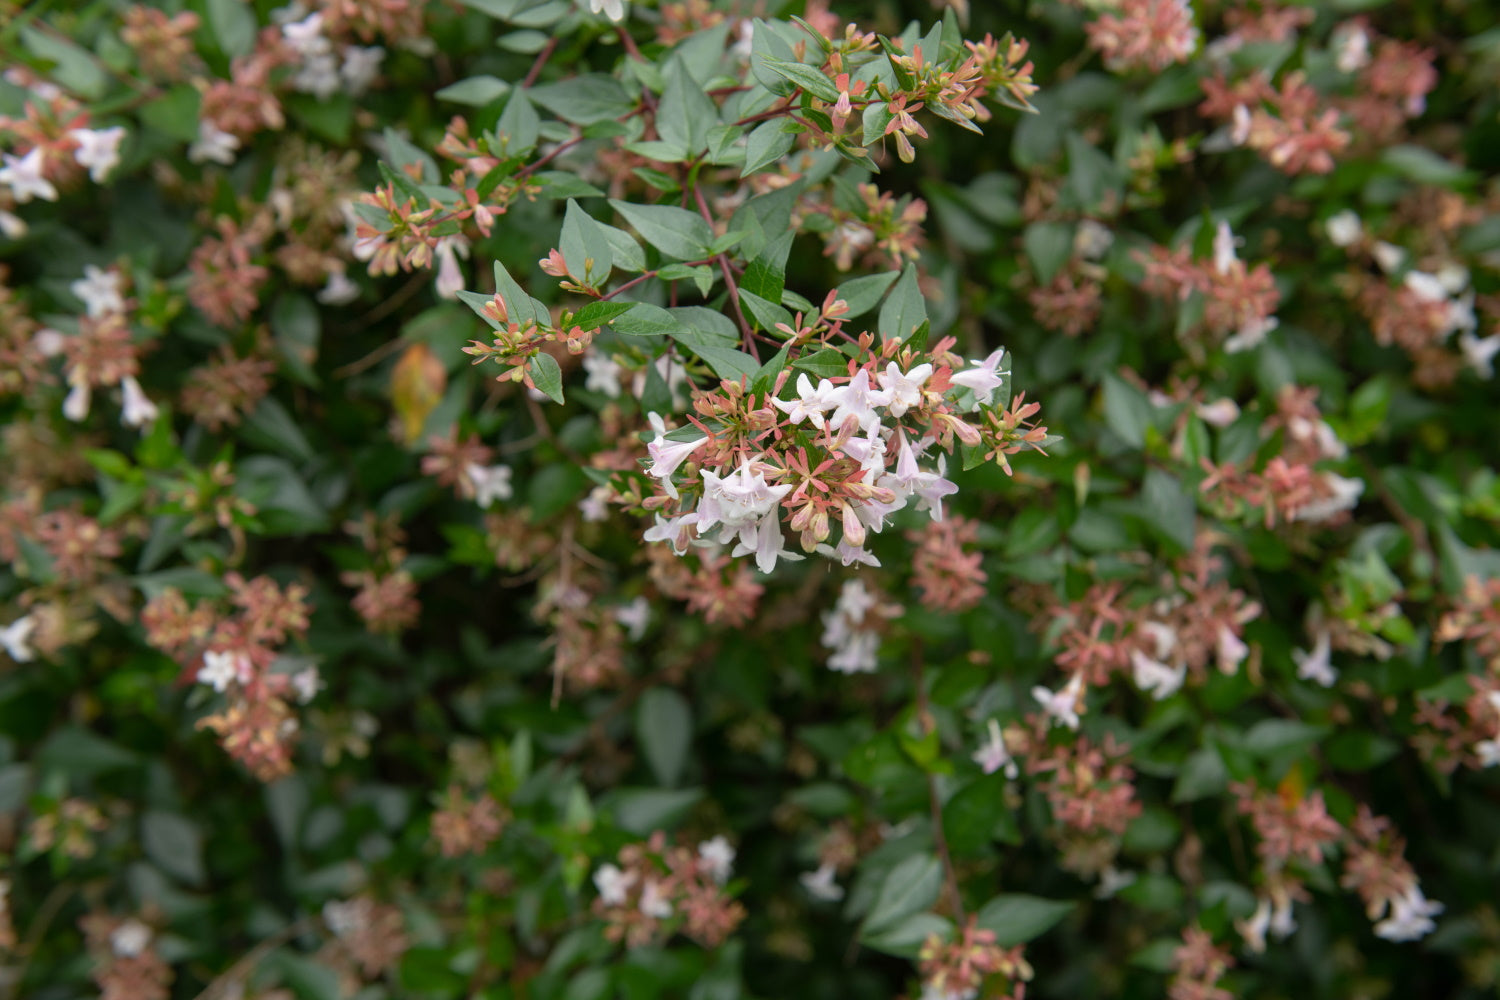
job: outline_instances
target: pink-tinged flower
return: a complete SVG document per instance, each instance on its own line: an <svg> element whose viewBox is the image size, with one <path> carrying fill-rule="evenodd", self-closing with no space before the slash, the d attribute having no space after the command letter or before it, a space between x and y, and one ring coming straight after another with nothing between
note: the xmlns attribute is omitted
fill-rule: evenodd
<svg viewBox="0 0 1500 1000"><path fill-rule="evenodd" d="M639 596L632 601L616 608L613 613L615 620L626 627L628 636L636 642L643 637L649 625L651 615L650 602L643 596Z"/></svg>
<svg viewBox="0 0 1500 1000"><path fill-rule="evenodd" d="M4 167L0 167L0 182L9 186L16 203L26 203L35 198L50 201L58 200L58 191L44 175L43 148L35 145L26 155L18 157L10 154L3 154Z"/></svg>
<svg viewBox="0 0 1500 1000"><path fill-rule="evenodd" d="M887 367L886 371L877 377L888 398L887 409L891 416L899 419L911 408L920 406L922 401L922 388L933 372L933 364L925 363L916 366L906 373L902 373L895 362L891 362Z"/></svg>
<svg viewBox="0 0 1500 1000"><path fill-rule="evenodd" d="M1081 711L1084 706L1084 690L1082 673L1073 675L1064 687L1055 692L1045 687L1037 686L1032 689L1032 696L1041 706L1046 717L1054 722L1075 731L1079 728Z"/></svg>
<svg viewBox="0 0 1500 1000"><path fill-rule="evenodd" d="M937 472L924 471L918 467L916 453L905 436L898 434L900 441L895 472L881 477L878 485L891 489L897 494L898 507L913 494L919 498L918 509L931 511L935 522L943 519L942 498L957 492L957 486L944 478L945 460L940 457Z"/></svg>
<svg viewBox="0 0 1500 1000"><path fill-rule="evenodd" d="M121 290L121 274L114 270L106 270L87 264L84 269L84 277L70 283L70 291L83 302L89 318L99 318L109 314L125 311L125 302Z"/></svg>
<svg viewBox="0 0 1500 1000"><path fill-rule="evenodd" d="M88 169L92 180L96 183L102 183L108 174L120 161L119 148L127 132L122 125L97 130L83 129L73 129L67 134L78 143L73 155L78 164Z"/></svg>
<svg viewBox="0 0 1500 1000"><path fill-rule="evenodd" d="M660 920L669 919L673 913L673 906L662 891L660 882L652 880L644 883L638 905L640 912L645 916Z"/></svg>
<svg viewBox="0 0 1500 1000"><path fill-rule="evenodd" d="M653 462L646 470L647 475L660 481L666 493L675 500L679 495L671 477L682 464L709 439L704 435L687 441L671 441L667 439L664 421L658 413L650 412L647 418L657 437L648 445L648 453Z"/></svg>
<svg viewBox="0 0 1500 1000"><path fill-rule="evenodd" d="M1235 402L1227 397L1223 397L1210 403L1201 404L1196 409L1196 415L1210 425L1221 429L1234 422L1240 415L1240 409Z"/></svg>
<svg viewBox="0 0 1500 1000"><path fill-rule="evenodd" d="M0 630L0 645L11 659L18 663L34 660L34 652L30 645L30 638L37 624L33 617L26 615L14 621Z"/></svg>
<svg viewBox="0 0 1500 1000"><path fill-rule="evenodd" d="M989 405L992 401L995 389L1002 385L1005 380L1000 371L1000 365L1004 358L1004 349L998 349L981 361L971 360L970 367L952 374L950 381L954 384L973 390L976 405Z"/></svg>
<svg viewBox="0 0 1500 1000"><path fill-rule="evenodd" d="M796 382L797 395L791 400L771 399L772 404L785 413L792 424L799 424L805 419L821 431L825 426L825 413L840 405L836 390L829 379L820 379L815 388L807 374L800 373Z"/></svg>
<svg viewBox="0 0 1500 1000"><path fill-rule="evenodd" d="M135 378L131 376L126 376L121 379L122 401L122 423L129 427L142 428L155 421L158 415L158 408L146 395Z"/></svg>
<svg viewBox="0 0 1500 1000"><path fill-rule="evenodd" d="M971 757L982 769L986 775L1002 770L1008 778L1015 779L1019 774L1018 766L1005 745L998 722L994 719L990 719L987 726L988 738Z"/></svg>
<svg viewBox="0 0 1500 1000"><path fill-rule="evenodd" d="M251 665L247 656L241 653L209 650L203 654L203 664L195 675L198 682L208 685L216 692L223 693L231 683L243 683L249 679Z"/></svg>
<svg viewBox="0 0 1500 1000"><path fill-rule="evenodd" d="M773 486L767 483L763 472L751 472L751 463L747 458L736 471L724 477L706 469L701 472L705 492L698 508L700 532L721 524L728 533L757 524L766 514L773 514L779 502L793 487L790 483Z"/></svg>
<svg viewBox="0 0 1500 1000"><path fill-rule="evenodd" d="M510 467L502 465L485 466L478 463L470 463L465 468L465 474L473 486L476 503L482 508L487 508L497 500L502 501L509 500L513 495L512 479L513 471Z"/></svg>
<svg viewBox="0 0 1500 1000"><path fill-rule="evenodd" d="M1331 688L1336 682L1339 673L1331 664L1331 638L1328 629L1319 627L1317 633L1313 650L1309 653L1299 649L1294 649L1292 655L1297 667L1297 674L1300 679L1312 681L1326 688Z"/></svg>
<svg viewBox="0 0 1500 1000"><path fill-rule="evenodd" d="M855 419L859 427L868 432L880 426L880 418L873 407L889 405L891 399L888 392L871 388L868 369L860 369L848 384L835 388L831 395L836 397L837 406L829 422L834 429L841 429L850 417Z"/></svg>
<svg viewBox="0 0 1500 1000"><path fill-rule="evenodd" d="M1221 625L1216 636L1216 655L1220 671L1230 675L1235 672L1248 654L1250 648L1226 625Z"/></svg>
<svg viewBox="0 0 1500 1000"><path fill-rule="evenodd" d="M72 387L64 400L62 410L64 417L73 422L80 422L87 418L91 405L91 390L89 384L85 381L80 380L73 383Z"/></svg>
<svg viewBox="0 0 1500 1000"><path fill-rule="evenodd" d="M1154 700L1160 701L1177 692L1183 684L1186 674L1186 663L1180 664L1174 669L1159 661L1148 656L1139 650L1131 650L1130 655L1133 682L1140 690L1151 695Z"/></svg>
<svg viewBox="0 0 1500 1000"><path fill-rule="evenodd" d="M438 273L435 285L438 295L446 299L457 299L459 291L463 291L466 281L458 258L469 258L469 246L467 240L456 234L440 238L437 242L433 251L438 263Z"/></svg>
<svg viewBox="0 0 1500 1000"><path fill-rule="evenodd" d="M649 543L666 541L671 544L675 552L678 556L685 554L693 536L689 530L697 525L699 517L696 511L673 518L667 518L659 513L655 515L655 524L644 532L643 540Z"/></svg>

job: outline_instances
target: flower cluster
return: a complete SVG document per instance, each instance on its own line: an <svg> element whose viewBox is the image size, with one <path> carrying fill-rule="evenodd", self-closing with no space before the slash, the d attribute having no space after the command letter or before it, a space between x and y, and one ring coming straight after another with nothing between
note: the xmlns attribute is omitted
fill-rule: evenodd
<svg viewBox="0 0 1500 1000"><path fill-rule="evenodd" d="M607 863L597 869L592 878L598 893L593 909L607 924L606 935L632 948L665 940L679 931L706 947L717 947L745 917L745 911L727 889L736 852L722 836L703 842L694 849L669 843L659 832L643 843L626 845L618 854L619 864Z"/></svg>

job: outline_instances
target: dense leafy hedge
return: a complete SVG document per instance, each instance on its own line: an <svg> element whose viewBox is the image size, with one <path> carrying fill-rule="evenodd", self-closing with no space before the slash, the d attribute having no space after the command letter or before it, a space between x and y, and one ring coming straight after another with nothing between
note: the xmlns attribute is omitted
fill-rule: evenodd
<svg viewBox="0 0 1500 1000"><path fill-rule="evenodd" d="M1492 363L1500 344L1500 37L1490 4L1435 0L1053 0L840 6L705 0L255 0L11 4L0 37L0 455L0 996L147 998L1017 997L1486 996L1499 976L1500 607Z"/></svg>

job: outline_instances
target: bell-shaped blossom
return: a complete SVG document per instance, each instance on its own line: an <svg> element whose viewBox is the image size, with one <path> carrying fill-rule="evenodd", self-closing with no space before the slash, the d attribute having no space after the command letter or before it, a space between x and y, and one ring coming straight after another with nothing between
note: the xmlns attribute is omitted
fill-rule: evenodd
<svg viewBox="0 0 1500 1000"><path fill-rule="evenodd" d="M146 395L135 378L131 376L126 376L121 379L122 401L122 423L131 427L142 428L155 421L158 415L158 407Z"/></svg>
<svg viewBox="0 0 1500 1000"><path fill-rule="evenodd" d="M734 849L723 836L719 835L698 845L698 856L700 861L707 869L716 882L723 884L728 881L732 873L736 853Z"/></svg>
<svg viewBox="0 0 1500 1000"><path fill-rule="evenodd" d="M700 532L721 524L726 529L736 530L758 523L763 516L773 512L781 500L792 488L791 484L770 485L766 480L763 472L752 472L751 463L747 458L735 472L723 477L706 468L701 472L704 488L703 498L698 508Z"/></svg>
<svg viewBox="0 0 1500 1000"><path fill-rule="evenodd" d="M1480 339L1467 331L1460 334L1458 343L1467 365L1482 377L1488 379L1494 376L1493 362L1495 357L1500 351L1500 332Z"/></svg>
<svg viewBox="0 0 1500 1000"><path fill-rule="evenodd" d="M831 425L836 429L841 428L849 418L853 417L859 426L867 432L880 426L880 416L875 410L875 406L884 407L890 403L889 392L871 388L868 369L860 369L848 384L839 386L833 390L837 405L830 419Z"/></svg>
<svg viewBox="0 0 1500 1000"><path fill-rule="evenodd" d="M1359 216L1351 210L1344 210L1326 219L1325 228L1330 241L1339 248L1347 248L1359 242L1363 232L1363 227Z"/></svg>
<svg viewBox="0 0 1500 1000"><path fill-rule="evenodd" d="M226 166L232 164L241 145L240 140L233 134L220 130L212 121L205 119L199 122L198 138L192 143L188 151L188 159L194 163L214 162Z"/></svg>
<svg viewBox="0 0 1500 1000"><path fill-rule="evenodd" d="M832 864L824 863L815 872L804 872L799 877L799 882L816 901L833 902L843 899L844 889L835 883L836 869Z"/></svg>
<svg viewBox="0 0 1500 1000"><path fill-rule="evenodd" d="M667 439L664 421L660 415L653 412L648 414L648 420L657 437L648 445L648 454L653 463L646 469L646 474L660 481L666 493L675 500L679 495L671 477L684 462L708 440L706 434L687 441L672 441Z"/></svg>
<svg viewBox="0 0 1500 1000"><path fill-rule="evenodd" d="M208 650L203 655L203 664L195 675L198 682L208 685L216 692L223 693L231 683L243 682L249 679L250 665L247 657L238 652Z"/></svg>
<svg viewBox="0 0 1500 1000"><path fill-rule="evenodd" d="M672 905L661 888L661 883L655 880L651 880L644 883L638 905L640 912L644 915L653 919L664 920L670 918L673 912Z"/></svg>
<svg viewBox="0 0 1500 1000"><path fill-rule="evenodd" d="M360 287L343 270L334 270L328 275L325 285L316 295L317 301L323 304L337 306L348 304L359 297Z"/></svg>
<svg viewBox="0 0 1500 1000"><path fill-rule="evenodd" d="M503 465L484 466L477 463L469 463L465 469L465 473L474 488L476 504L485 509L497 500L502 501L509 500L513 495L512 477L513 469Z"/></svg>
<svg viewBox="0 0 1500 1000"><path fill-rule="evenodd" d="M36 621L31 615L25 615L0 629L0 645L11 659L17 663L32 661L35 655L30 643L30 638L37 625Z"/></svg>
<svg viewBox="0 0 1500 1000"><path fill-rule="evenodd" d="M607 906L618 906L625 902L628 891L634 884L638 877L637 873L623 871L614 864L604 863L594 874L593 881L601 899Z"/></svg>
<svg viewBox="0 0 1500 1000"><path fill-rule="evenodd" d="M1133 681L1140 690L1151 695L1154 700L1160 701L1177 692L1182 686L1186 673L1186 663L1179 664L1175 669L1159 661L1148 656L1139 650L1132 650L1130 654Z"/></svg>
<svg viewBox="0 0 1500 1000"><path fill-rule="evenodd" d="M792 424L799 424L805 419L821 431L825 426L825 414L838 406L839 401L835 388L829 379L820 379L815 387L806 373L800 373L796 384L797 394L792 400L771 399L772 404L785 413Z"/></svg>
<svg viewBox="0 0 1500 1000"><path fill-rule="evenodd" d="M448 299L456 299L465 286L466 281L459 258L467 259L469 255L469 243L460 235L455 234L438 239L433 250L438 266L438 271L435 288L439 296Z"/></svg>
<svg viewBox="0 0 1500 1000"><path fill-rule="evenodd" d="M71 129L67 135L78 143L74 153L75 160L89 171L91 179L96 183L102 183L110 172L120 161L119 149L127 132L122 125L96 130L86 129Z"/></svg>
<svg viewBox="0 0 1500 1000"><path fill-rule="evenodd" d="M43 148L35 145L25 156L2 155L4 167L0 167L0 184L9 185L15 203L24 204L36 198L55 202L58 198L57 188L44 176Z"/></svg>
<svg viewBox="0 0 1500 1000"><path fill-rule="evenodd" d="M70 282L69 289L85 306L90 319L125 311L125 303L122 292L122 276L118 271L102 269L92 265L85 265L84 277Z"/></svg>
<svg viewBox="0 0 1500 1000"><path fill-rule="evenodd" d="M892 417L900 418L910 409L921 405L923 387L933 372L933 366L929 363L920 364L903 374L895 362L890 362L885 372L879 374L878 379L883 389L888 396L887 409Z"/></svg>
<svg viewBox="0 0 1500 1000"><path fill-rule="evenodd" d="M1055 692L1042 686L1033 687L1032 696L1041 706L1045 715L1054 722L1075 731L1079 728L1084 689L1082 674L1074 674L1064 687Z"/></svg>
<svg viewBox="0 0 1500 1000"><path fill-rule="evenodd" d="M80 422L87 418L91 405L91 389L87 382L77 381L72 386L64 401L62 411L64 416L69 420L75 422Z"/></svg>
<svg viewBox="0 0 1500 1000"><path fill-rule="evenodd" d="M1293 649L1292 656L1297 668L1297 674L1300 679L1311 681L1329 689L1337 682L1338 672L1331 664L1331 637L1327 628L1319 628L1316 635L1314 647L1310 653L1299 649Z"/></svg>
<svg viewBox="0 0 1500 1000"><path fill-rule="evenodd" d="M620 379L623 369L611 355L595 349L584 354L582 362L586 373L585 388L590 391L599 392L612 399L619 398L623 392Z"/></svg>
<svg viewBox="0 0 1500 1000"><path fill-rule="evenodd" d="M1436 928L1432 918L1444 911L1443 904L1427 900L1418 885L1414 884L1403 895L1391 901L1389 915L1374 926L1376 935L1389 941L1402 942L1420 939Z"/></svg>
<svg viewBox="0 0 1500 1000"><path fill-rule="evenodd" d="M998 722L993 718L988 721L988 738L971 757L987 775L1002 770L1008 778L1015 779L1019 773L1018 766L1005 744Z"/></svg>
<svg viewBox="0 0 1500 1000"><path fill-rule="evenodd" d="M1004 358L1004 349L998 349L981 361L971 360L970 367L953 373L950 379L952 384L972 389L976 405L989 405L993 399L995 389L1004 383L1004 379L1000 373L1000 365Z"/></svg>
<svg viewBox="0 0 1500 1000"><path fill-rule="evenodd" d="M673 518L667 518L659 513L655 515L655 524L644 532L643 540L649 543L666 541L672 545L675 553L680 556L686 553L691 540L690 529L697 525L699 518L698 512L692 512Z"/></svg>

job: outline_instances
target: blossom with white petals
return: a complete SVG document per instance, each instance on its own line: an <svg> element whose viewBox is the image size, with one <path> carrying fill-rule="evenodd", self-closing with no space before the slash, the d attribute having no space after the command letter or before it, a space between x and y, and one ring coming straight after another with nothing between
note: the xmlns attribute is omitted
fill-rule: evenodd
<svg viewBox="0 0 1500 1000"><path fill-rule="evenodd" d="M975 403L979 405L989 405L993 398L995 389L1004 384L1005 380L1000 371L1000 365L1004 358L1004 349L998 349L981 361L971 360L970 367L954 373L949 377L952 384L968 388L974 392Z"/></svg>
<svg viewBox="0 0 1500 1000"><path fill-rule="evenodd" d="M112 931L109 937L110 947L115 956L125 958L140 956L149 945L152 937L152 929L138 920L132 918L125 921Z"/></svg>
<svg viewBox="0 0 1500 1000"><path fill-rule="evenodd" d="M1079 728L1080 720L1079 714L1083 704L1083 678L1081 673L1075 673L1064 687L1055 692L1045 687L1037 686L1032 688L1032 696L1041 706L1045 715L1054 722L1075 731Z"/></svg>
<svg viewBox="0 0 1500 1000"><path fill-rule="evenodd" d="M360 287L342 270L336 270L329 273L324 288L315 294L317 301L326 305L346 305L359 297Z"/></svg>
<svg viewBox="0 0 1500 1000"><path fill-rule="evenodd" d="M486 508L497 500L503 501L508 500L513 496L512 478L513 472L510 467L502 465L484 466L477 463L469 463L465 469L465 473L475 490L475 502L482 508Z"/></svg>
<svg viewBox="0 0 1500 1000"><path fill-rule="evenodd" d="M647 418L657 437L648 445L648 454L653 463L646 469L646 474L661 481L664 490L675 500L680 496L670 478L684 462L709 439L704 435L688 441L671 441L667 439L664 421L658 413L650 412Z"/></svg>
<svg viewBox="0 0 1500 1000"><path fill-rule="evenodd" d="M592 13L597 15L601 14L609 20L617 23L625 19L625 5L623 0L589 0L589 6Z"/></svg>
<svg viewBox="0 0 1500 1000"><path fill-rule="evenodd" d="M25 615L0 629L0 645L12 660L19 663L33 660L35 655L30 643L30 638L37 625L36 620L30 615Z"/></svg>
<svg viewBox="0 0 1500 1000"><path fill-rule="evenodd" d="M240 141L235 135L218 129L212 121L205 119L199 122L198 137L188 150L188 159L194 163L213 162L228 166L234 162L235 154L241 147Z"/></svg>
<svg viewBox="0 0 1500 1000"><path fill-rule="evenodd" d="M86 129L72 129L67 134L78 143L74 153L76 162L89 170L91 179L96 183L102 183L110 172L120 161L119 149L127 132L122 125L96 130Z"/></svg>
<svg viewBox="0 0 1500 1000"><path fill-rule="evenodd" d="M1465 331L1458 337L1458 344L1467 364L1479 375L1487 379L1494 376L1493 362L1495 357L1500 351L1500 332L1483 338L1477 338L1470 332Z"/></svg>
<svg viewBox="0 0 1500 1000"><path fill-rule="evenodd" d="M823 863L815 872L804 872L799 877L799 881L812 897L818 901L831 902L841 900L844 895L844 889L835 883L836 869L832 864Z"/></svg>
<svg viewBox="0 0 1500 1000"><path fill-rule="evenodd" d="M1419 886L1414 884L1402 896L1390 901L1390 914L1374 926L1376 935L1387 940L1398 942L1417 940L1429 933L1436 927L1431 918L1444 911L1443 904L1426 899Z"/></svg>
<svg viewBox="0 0 1500 1000"><path fill-rule="evenodd" d="M651 618L650 602L643 596L638 596L632 601L615 609L613 613L616 621L625 626L631 640L639 640L645 633Z"/></svg>
<svg viewBox="0 0 1500 1000"><path fill-rule="evenodd" d="M1360 241L1363 231L1362 222L1357 214L1351 210L1344 210L1328 218L1324 224L1329 239L1336 247L1347 248Z"/></svg>
<svg viewBox="0 0 1500 1000"><path fill-rule="evenodd" d="M1297 675L1300 679L1312 681L1326 688L1330 688L1337 682L1338 672L1331 664L1331 636L1329 630L1320 627L1317 632L1314 647L1310 653L1299 649L1293 649L1292 656L1297 666Z"/></svg>
<svg viewBox="0 0 1500 1000"><path fill-rule="evenodd" d="M64 401L62 409L63 414L69 421L80 422L87 417L91 406L91 389L88 383L83 381L74 382Z"/></svg>
<svg viewBox="0 0 1500 1000"><path fill-rule="evenodd" d="M701 862L706 866L714 880L721 884L726 883L732 873L732 868L736 853L734 849L721 834L698 845L698 855Z"/></svg>
<svg viewBox="0 0 1500 1000"><path fill-rule="evenodd" d="M1018 766L1005 744L998 722L992 718L987 722L988 739L980 748L971 755L971 759L980 766L984 773L988 775L1003 770L1007 778L1015 779L1019 773Z"/></svg>
<svg viewBox="0 0 1500 1000"><path fill-rule="evenodd" d="M384 48L377 46L363 47L350 45L344 49L342 63L339 69L339 75L343 80L346 92L357 97L375 81L386 53Z"/></svg>
<svg viewBox="0 0 1500 1000"><path fill-rule="evenodd" d="M644 915L651 918L661 920L670 918L673 912L673 907L662 891L659 882L652 880L644 883L638 906L640 912Z"/></svg>
<svg viewBox="0 0 1500 1000"><path fill-rule="evenodd" d="M625 903L628 891L638 878L637 873L623 871L614 864L607 863L600 866L593 876L593 881L601 899L607 906L616 906Z"/></svg>
<svg viewBox="0 0 1500 1000"><path fill-rule="evenodd" d="M1133 872L1124 872L1117 870L1113 865L1109 865L1099 874L1099 883L1094 892L1094 897L1098 899L1109 899L1116 895L1119 891L1132 885L1137 881L1137 874Z"/></svg>
<svg viewBox="0 0 1500 1000"><path fill-rule="evenodd" d="M439 238L433 248L438 270L435 288L440 297L451 300L458 298L458 293L464 289L467 282L458 258L469 259L469 243L462 235L454 234Z"/></svg>
<svg viewBox="0 0 1500 1000"><path fill-rule="evenodd" d="M771 403L785 413L792 424L799 424L805 419L821 431L825 426L825 413L837 407L839 397L829 378L820 379L815 387L806 373L799 373L796 384L797 396L790 400L772 398Z"/></svg>
<svg viewBox="0 0 1500 1000"><path fill-rule="evenodd" d="M70 283L69 290L85 304L88 317L97 319L109 314L125 311L125 303L122 292L122 275L114 269L106 270L87 264L84 268L84 277Z"/></svg>
<svg viewBox="0 0 1500 1000"><path fill-rule="evenodd" d="M890 395L886 390L871 389L868 369L860 369L846 385L839 386L832 391L838 405L828 423L835 429L841 428L850 417L854 418L859 426L867 432L880 425L880 415L875 412L875 407L890 405Z"/></svg>
<svg viewBox="0 0 1500 1000"><path fill-rule="evenodd" d="M305 705L311 702L324 686L319 672L315 666L309 666L291 676L290 683L299 703Z"/></svg>
<svg viewBox="0 0 1500 1000"><path fill-rule="evenodd" d="M35 146L26 154L20 157L9 154L3 154L4 167L0 167L0 184L9 185L15 202L23 204L35 198L55 202L58 198L57 188L44 176L43 150L41 146Z"/></svg>
<svg viewBox="0 0 1500 1000"><path fill-rule="evenodd" d="M1159 661L1148 656L1139 650L1132 650L1130 654L1133 681L1140 690L1151 695L1154 700L1160 701L1177 692L1182 686L1186 673L1186 663L1181 663L1174 669Z"/></svg>
<svg viewBox="0 0 1500 1000"><path fill-rule="evenodd" d="M142 428L155 421L158 415L158 407L146 395L135 378L131 376L126 376L121 379L122 401L122 423L129 427Z"/></svg>
<svg viewBox="0 0 1500 1000"><path fill-rule="evenodd" d="M902 373L895 362L890 362L887 367L886 371L878 375L878 381L888 396L887 408L890 415L895 418L903 417L908 409L920 406L922 401L922 389L933 372L933 364L925 363L915 366L908 372Z"/></svg>
<svg viewBox="0 0 1500 1000"><path fill-rule="evenodd" d="M231 683L242 682L248 679L250 664L244 654L227 651L218 651L210 650L203 653L203 664L194 676L196 680L211 687L215 692L223 693Z"/></svg>
<svg viewBox="0 0 1500 1000"><path fill-rule="evenodd" d="M584 354L582 361L586 374L585 388L590 391L599 392L612 399L619 398L623 392L620 379L623 369L610 355L598 350L592 350Z"/></svg>

